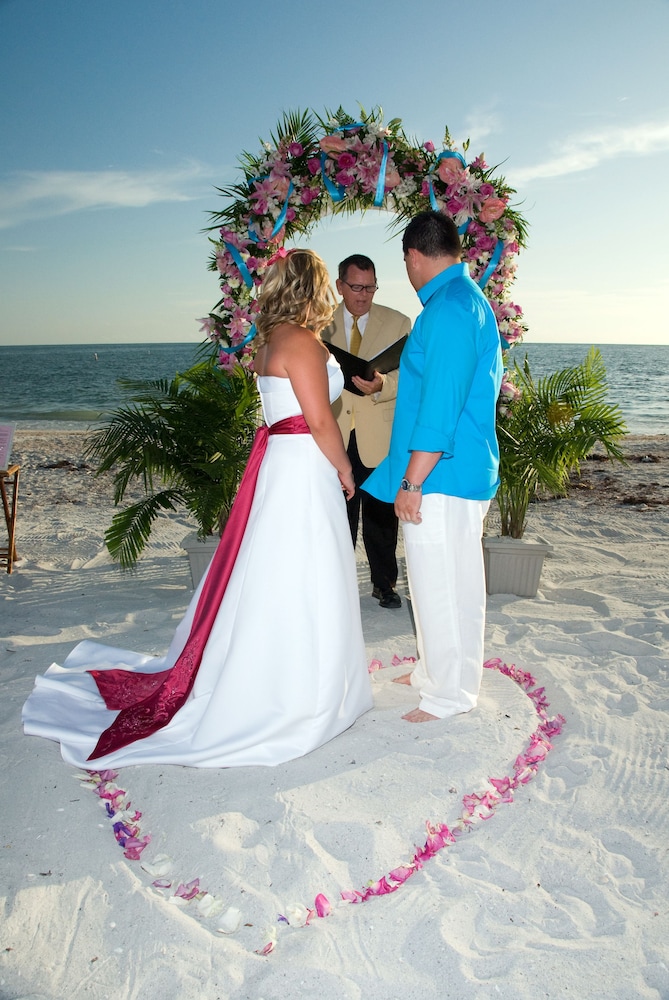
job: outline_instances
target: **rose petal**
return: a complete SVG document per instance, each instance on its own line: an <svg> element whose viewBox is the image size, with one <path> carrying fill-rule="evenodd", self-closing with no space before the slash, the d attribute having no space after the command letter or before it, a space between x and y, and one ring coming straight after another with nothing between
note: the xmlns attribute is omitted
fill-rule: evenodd
<svg viewBox="0 0 669 1000"><path fill-rule="evenodd" d="M241 925L242 919L242 912L237 908L231 905L219 918L216 925L216 929L219 933L226 934L232 934L236 932Z"/></svg>
<svg viewBox="0 0 669 1000"><path fill-rule="evenodd" d="M165 854L159 854L154 858L153 862L143 862L141 866L144 871L151 876L156 878L160 878L166 875L171 871L173 863L173 859L169 856Z"/></svg>
<svg viewBox="0 0 669 1000"><path fill-rule="evenodd" d="M287 921L290 926L301 927L306 926L310 911L306 906L299 904L286 908L285 915Z"/></svg>
<svg viewBox="0 0 669 1000"><path fill-rule="evenodd" d="M224 905L223 901L215 897L209 893L205 892L197 902L197 908L200 914L205 918L209 919L222 913Z"/></svg>
<svg viewBox="0 0 669 1000"><path fill-rule="evenodd" d="M180 897L186 900L192 900L199 892L199 877L186 884L182 883L181 882L176 891L175 896Z"/></svg>

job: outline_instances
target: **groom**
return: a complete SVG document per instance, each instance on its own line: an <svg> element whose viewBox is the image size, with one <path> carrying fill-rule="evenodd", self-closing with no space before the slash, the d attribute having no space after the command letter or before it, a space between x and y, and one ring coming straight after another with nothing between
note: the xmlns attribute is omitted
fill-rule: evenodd
<svg viewBox="0 0 669 1000"><path fill-rule="evenodd" d="M394 501L395 510L402 523L408 576L416 625L419 658L413 673L397 680L410 684L420 692L420 706L403 717L409 722L423 722L469 711L476 705L482 675L485 604L485 581L481 538L484 518L499 483L499 454L495 430L496 406L503 368L497 324L489 302L469 276L467 264L462 262L460 241L455 223L443 213L427 211L414 217L403 234L403 252L408 276L423 306L401 358L397 400L389 454L365 483L364 489L381 500Z"/></svg>

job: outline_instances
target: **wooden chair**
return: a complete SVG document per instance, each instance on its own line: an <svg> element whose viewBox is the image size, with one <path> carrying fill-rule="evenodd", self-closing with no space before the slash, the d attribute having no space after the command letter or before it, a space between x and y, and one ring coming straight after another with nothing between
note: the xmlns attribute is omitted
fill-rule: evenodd
<svg viewBox="0 0 669 1000"><path fill-rule="evenodd" d="M14 563L18 557L15 543L15 539L18 493L20 466L9 462L14 429L14 425L0 425L0 493L7 531L7 547L0 547L0 564L6 563L8 575L12 573Z"/></svg>
<svg viewBox="0 0 669 1000"><path fill-rule="evenodd" d="M15 542L15 538L18 492L20 466L12 463L7 469L0 469L0 491L7 529L7 547L0 547L0 565L6 562L8 575L12 573L14 561L18 558Z"/></svg>

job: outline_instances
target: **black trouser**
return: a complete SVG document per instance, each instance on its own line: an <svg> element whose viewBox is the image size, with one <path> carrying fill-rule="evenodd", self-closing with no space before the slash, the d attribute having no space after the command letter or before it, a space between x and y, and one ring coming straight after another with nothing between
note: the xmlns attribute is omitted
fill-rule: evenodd
<svg viewBox="0 0 669 1000"><path fill-rule="evenodd" d="M397 570L396 550L398 534L398 521L392 504L381 501L359 489L373 470L363 465L358 452L355 431L351 431L347 452L352 464L352 469L356 490L354 497L346 504L353 545L356 546L360 513L362 508L362 536L370 568L372 585L383 591L394 588L397 580Z"/></svg>

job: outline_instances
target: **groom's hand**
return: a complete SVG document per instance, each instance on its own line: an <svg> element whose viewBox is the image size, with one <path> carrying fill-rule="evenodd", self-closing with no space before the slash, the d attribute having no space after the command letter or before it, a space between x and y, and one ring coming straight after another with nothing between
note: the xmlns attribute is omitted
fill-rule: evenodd
<svg viewBox="0 0 669 1000"><path fill-rule="evenodd" d="M395 514L401 522L420 524L422 520L420 510L422 499L422 493L399 490L394 503Z"/></svg>

